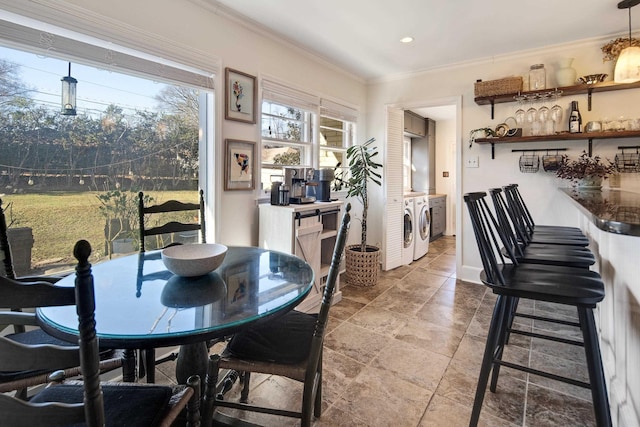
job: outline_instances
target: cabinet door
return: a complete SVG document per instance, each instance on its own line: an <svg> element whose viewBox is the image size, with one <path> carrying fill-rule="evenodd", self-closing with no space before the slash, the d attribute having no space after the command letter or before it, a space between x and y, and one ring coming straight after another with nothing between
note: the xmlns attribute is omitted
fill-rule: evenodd
<svg viewBox="0 0 640 427"><path fill-rule="evenodd" d="M320 255L321 245L321 241L320 237L323 229L322 223L318 222L316 218L307 218L302 220L300 226L296 227L295 238L295 247L294 254L305 260L312 268L315 274L315 278L314 289L310 292L310 296L321 293L320 285L321 253Z"/></svg>

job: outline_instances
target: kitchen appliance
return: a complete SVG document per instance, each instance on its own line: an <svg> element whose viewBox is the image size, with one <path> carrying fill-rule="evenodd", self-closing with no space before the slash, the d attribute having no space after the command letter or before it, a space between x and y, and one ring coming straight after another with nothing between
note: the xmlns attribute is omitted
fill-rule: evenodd
<svg viewBox="0 0 640 427"><path fill-rule="evenodd" d="M290 190L289 202L293 204L301 204L312 203L316 201L316 198L307 195L307 183L313 179L313 175L314 169L309 167L283 167L285 179L284 183Z"/></svg>
<svg viewBox="0 0 640 427"><path fill-rule="evenodd" d="M414 233L415 242L414 249L414 260L418 260L428 253L429 246L431 222L430 207L428 197L424 195L422 195L415 198L414 201L415 228Z"/></svg>
<svg viewBox="0 0 640 427"><path fill-rule="evenodd" d="M404 197L403 223L404 227L403 234L402 263L404 265L409 265L414 259L414 250L415 246L414 231L415 233L414 224L415 219L414 212L414 201L412 197Z"/></svg>
<svg viewBox="0 0 640 427"><path fill-rule="evenodd" d="M331 184L334 179L334 170L330 168L324 168L319 170L314 170L312 181L307 186L307 196L314 197L319 201L327 202L331 201L330 195L331 191Z"/></svg>

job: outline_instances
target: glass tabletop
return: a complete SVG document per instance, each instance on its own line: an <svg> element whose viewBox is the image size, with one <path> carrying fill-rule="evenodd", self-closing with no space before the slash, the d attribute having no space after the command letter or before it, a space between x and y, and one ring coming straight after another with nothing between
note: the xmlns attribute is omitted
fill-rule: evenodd
<svg viewBox="0 0 640 427"><path fill-rule="evenodd" d="M211 339L233 333L253 323L267 320L271 317L290 310L301 302L309 292L314 282L314 273L310 266L300 258L288 254L251 247L230 247L222 265L213 272L203 276L189 278L176 276L166 269L161 259L161 251L154 251L113 259L93 266L96 308L95 313L97 333L102 347L139 348L186 344ZM59 338L74 341L78 334L78 321L75 306L38 308L36 312L39 322L46 331ZM74 286L75 273L57 282L57 286Z"/></svg>

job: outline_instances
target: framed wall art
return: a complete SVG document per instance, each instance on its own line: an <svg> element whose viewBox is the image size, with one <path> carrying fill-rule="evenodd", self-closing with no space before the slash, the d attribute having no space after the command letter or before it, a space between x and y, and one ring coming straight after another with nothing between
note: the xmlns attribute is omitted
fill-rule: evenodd
<svg viewBox="0 0 640 427"><path fill-rule="evenodd" d="M225 119L254 124L256 123L256 106L257 92L256 77L250 75L230 68L225 68Z"/></svg>
<svg viewBox="0 0 640 427"><path fill-rule="evenodd" d="M225 141L225 184L224 186L225 190L253 190L255 187L254 182L255 166L256 162L255 155L255 143L251 141L247 141L227 139Z"/></svg>

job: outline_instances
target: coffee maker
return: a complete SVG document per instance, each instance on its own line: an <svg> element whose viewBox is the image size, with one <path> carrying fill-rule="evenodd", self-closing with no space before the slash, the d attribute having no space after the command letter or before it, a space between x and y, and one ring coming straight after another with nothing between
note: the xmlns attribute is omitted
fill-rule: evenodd
<svg viewBox="0 0 640 427"><path fill-rule="evenodd" d="M307 187L307 195L314 197L319 201L327 202L331 201L330 195L331 183L334 179L334 170L329 167L313 171L313 178L311 182Z"/></svg>
<svg viewBox="0 0 640 427"><path fill-rule="evenodd" d="M313 178L314 169L306 167L284 167L284 173L285 179L284 183L290 188L290 194L289 201L293 204L301 204L312 203L316 201L316 198L307 195L307 183L311 181Z"/></svg>

